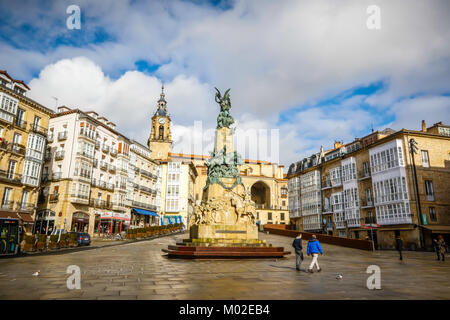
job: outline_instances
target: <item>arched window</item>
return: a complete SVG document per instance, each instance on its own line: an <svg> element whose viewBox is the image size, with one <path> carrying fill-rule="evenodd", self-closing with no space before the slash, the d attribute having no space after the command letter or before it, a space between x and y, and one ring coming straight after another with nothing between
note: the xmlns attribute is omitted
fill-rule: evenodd
<svg viewBox="0 0 450 320"><path fill-rule="evenodd" d="M164 137L164 129L163 125L160 125L159 128L159 139L163 139Z"/></svg>

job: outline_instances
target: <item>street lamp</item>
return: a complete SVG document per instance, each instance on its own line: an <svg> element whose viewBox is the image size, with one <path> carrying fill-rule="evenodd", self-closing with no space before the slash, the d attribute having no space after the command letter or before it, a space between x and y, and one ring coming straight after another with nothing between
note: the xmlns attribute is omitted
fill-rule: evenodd
<svg viewBox="0 0 450 320"><path fill-rule="evenodd" d="M414 138L411 138L409 141L410 159L411 157L413 173L415 188L416 202L418 218L419 229L420 241L422 249L424 247L423 230L422 231L420 227L422 224L422 220L421 222L422 216L420 198L419 193L417 175L415 163L415 159L414 154L417 154L418 149L417 145L418 145Z"/></svg>

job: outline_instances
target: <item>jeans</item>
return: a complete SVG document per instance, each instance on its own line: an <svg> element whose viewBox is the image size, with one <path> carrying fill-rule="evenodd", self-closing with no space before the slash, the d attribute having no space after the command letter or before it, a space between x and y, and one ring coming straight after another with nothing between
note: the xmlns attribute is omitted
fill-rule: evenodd
<svg viewBox="0 0 450 320"><path fill-rule="evenodd" d="M320 269L318 262L318 253L313 253L312 256L313 258L311 263L309 267L310 270L312 270L314 266L314 264L317 268L317 270L321 270Z"/></svg>
<svg viewBox="0 0 450 320"><path fill-rule="evenodd" d="M295 252L296 256L296 269L300 269L300 266L303 260L303 254L300 250L300 252L295 251L297 252Z"/></svg>

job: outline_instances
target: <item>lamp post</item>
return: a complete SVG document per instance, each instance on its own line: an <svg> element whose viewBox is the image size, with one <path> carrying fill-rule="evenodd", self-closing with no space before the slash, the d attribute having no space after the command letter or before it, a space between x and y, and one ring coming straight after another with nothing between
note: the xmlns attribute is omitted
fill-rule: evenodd
<svg viewBox="0 0 450 320"><path fill-rule="evenodd" d="M421 222L422 216L420 198L419 193L417 175L415 163L415 159L414 154L417 154L418 146L417 148L417 143L413 137L409 141L410 159L411 157L412 165L413 176L414 178L415 190L416 202L418 218L419 231L420 239L420 243L422 248L424 247L423 230L422 231L420 227L422 224L422 220Z"/></svg>

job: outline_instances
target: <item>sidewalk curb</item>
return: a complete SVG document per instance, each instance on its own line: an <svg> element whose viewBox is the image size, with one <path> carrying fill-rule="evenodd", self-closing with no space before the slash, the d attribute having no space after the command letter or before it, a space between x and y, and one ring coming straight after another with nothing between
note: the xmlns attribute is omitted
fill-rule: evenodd
<svg viewBox="0 0 450 320"><path fill-rule="evenodd" d="M185 230L180 232L176 232L159 236L147 238L128 240L116 240L116 242L102 246L89 246L69 248L54 250L49 251L49 250L41 252L29 253L22 252L15 256L8 256L0 257L0 259L19 258L39 256L54 255L59 255L77 252L89 250L92 250L117 246L136 243L146 241L152 240L169 236L184 234L188 231Z"/></svg>

